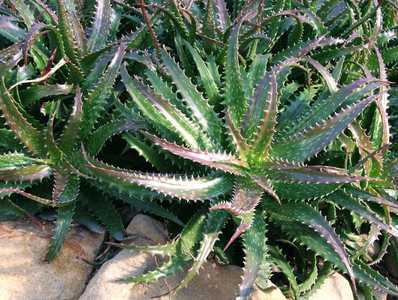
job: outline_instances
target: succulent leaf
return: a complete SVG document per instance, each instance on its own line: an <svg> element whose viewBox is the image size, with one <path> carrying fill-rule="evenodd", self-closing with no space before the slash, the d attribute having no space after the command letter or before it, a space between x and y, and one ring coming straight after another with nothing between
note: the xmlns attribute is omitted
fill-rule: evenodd
<svg viewBox="0 0 398 300"><path fill-rule="evenodd" d="M371 103L380 95L373 95L344 108L339 113L320 124L308 129L291 138L291 141L287 142L283 142L272 147L271 152L273 156L295 161L305 161L318 153L332 142L341 132L345 130L350 123Z"/></svg>
<svg viewBox="0 0 398 300"><path fill-rule="evenodd" d="M245 163L239 160L232 155L227 153L215 153L204 151L192 150L167 141L159 138L155 136L145 133L145 136L149 138L152 142L159 146L163 149L168 151L176 155L193 161L206 166L224 171L232 174L241 175L246 165Z"/></svg>
<svg viewBox="0 0 398 300"><path fill-rule="evenodd" d="M70 228L75 210L75 204L73 203L65 207L58 209L57 219L53 236L46 256L46 260L50 262L54 260L57 256L61 249L67 234Z"/></svg>
<svg viewBox="0 0 398 300"><path fill-rule="evenodd" d="M0 107L5 118L7 123L16 136L20 139L31 152L39 155L45 153L44 145L40 142L42 137L40 132L32 126L21 112L15 100L5 86L3 78L0 84Z"/></svg>
<svg viewBox="0 0 398 300"><path fill-rule="evenodd" d="M266 235L266 224L262 216L256 213L251 227L243 234L243 245L245 253L245 262L242 281L239 288L240 291L238 299L248 299L254 290L254 286L260 272L264 277L265 273L270 274L270 267L267 271L263 263L269 259L268 249Z"/></svg>
<svg viewBox="0 0 398 300"><path fill-rule="evenodd" d="M96 0L96 11L94 20L91 31L91 34L87 42L87 48L89 52L93 52L98 50L102 48L106 43L107 38L109 32L111 28L111 19L112 9L111 5L110 0Z"/></svg>
<svg viewBox="0 0 398 300"><path fill-rule="evenodd" d="M222 126L220 120L210 106L207 101L199 92L188 77L184 73L173 59L169 55L165 50L162 50L162 60L169 73L187 105L191 111L192 115L204 131L208 133L213 142L219 143L220 139Z"/></svg>
<svg viewBox="0 0 398 300"><path fill-rule="evenodd" d="M128 170L118 169L91 159L90 160L85 167L89 173L103 181L115 185L125 183L133 185L138 185L166 195L180 199L197 201L198 200L207 200L215 198L223 194L227 191L231 189L231 181L226 177L204 177L190 178L186 176L149 174L138 172L132 172Z"/></svg>
<svg viewBox="0 0 398 300"><path fill-rule="evenodd" d="M272 202L264 202L263 205L270 210L272 215L280 216L285 219L296 221L306 225L318 233L332 248L339 258L341 266L342 264L345 270L349 275L353 286L355 286L355 277L350 260L342 242L333 229L324 218L324 217L307 204L299 203L285 203L283 212L277 205Z"/></svg>

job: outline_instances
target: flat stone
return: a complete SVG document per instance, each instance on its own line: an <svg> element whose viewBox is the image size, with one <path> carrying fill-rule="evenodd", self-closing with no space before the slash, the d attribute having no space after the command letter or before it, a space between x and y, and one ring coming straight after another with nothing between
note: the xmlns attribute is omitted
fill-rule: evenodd
<svg viewBox="0 0 398 300"><path fill-rule="evenodd" d="M117 281L130 276L135 276L156 268L161 261L152 255L125 249L118 253L115 257L105 263L101 267L90 281L80 300L108 300L111 294L113 299L120 300L139 300L150 299L167 293L177 285L180 279L176 276L160 280L149 285L144 285L124 284ZM145 245L163 243L167 242L167 233L161 223L145 215L137 215L132 220L126 230L127 234L132 237L132 243L138 245Z"/></svg>
<svg viewBox="0 0 398 300"><path fill-rule="evenodd" d="M350 284L348 280L345 277L338 273L335 273L328 277L318 290L315 291L314 294L309 297L309 300L354 300L354 299Z"/></svg>
<svg viewBox="0 0 398 300"><path fill-rule="evenodd" d="M126 230L127 235L137 238L149 239L144 243L149 244L162 244L166 242L168 238L166 229L164 227L161 223L146 215L138 214L131 221ZM137 244L137 240L135 240L134 243Z"/></svg>
<svg viewBox="0 0 398 300"><path fill-rule="evenodd" d="M203 267L200 272L192 281L187 288L182 289L177 294L173 294L160 298L163 300L189 300L193 299L198 300L210 300L208 299L227 300L234 299L237 295L239 284L241 280L242 271L239 267L231 265L223 266L218 265L215 263L208 262Z"/></svg>
<svg viewBox="0 0 398 300"><path fill-rule="evenodd" d="M171 293L182 279L184 275L182 271L179 275L169 277L150 284L144 285L124 284L116 281L129 276L135 276L153 269L161 263L160 259L147 254L135 252L131 250L124 249L113 258L103 265L89 283L85 291L80 300L108 300L111 294L113 299L118 300L147 300L151 299L168 300L210 300L214 299L219 300L226 300L235 299L241 278L242 272L241 268L234 266L221 266L211 262L207 262L203 267L200 272L193 280L188 287L181 290L176 294ZM167 233L162 224L147 216L143 215L137 215L131 222L126 231L132 238L132 243L138 245L165 243L167 239ZM253 300L286 300L278 288L275 287L266 291L256 291Z"/></svg>
<svg viewBox="0 0 398 300"><path fill-rule="evenodd" d="M264 290L256 289L253 293L250 298L250 300L286 300L286 298L278 287L273 284L273 283L269 281L268 286L269 287Z"/></svg>
<svg viewBox="0 0 398 300"><path fill-rule="evenodd" d="M103 240L103 235L95 234L77 226L70 231L59 256L51 263L44 262L44 257L47 252L53 229L51 224L35 225L28 221L20 220L20 221L0 222L0 300L67 300L78 299L84 289L87 280L92 270L92 266L86 261L93 261L98 250Z"/></svg>

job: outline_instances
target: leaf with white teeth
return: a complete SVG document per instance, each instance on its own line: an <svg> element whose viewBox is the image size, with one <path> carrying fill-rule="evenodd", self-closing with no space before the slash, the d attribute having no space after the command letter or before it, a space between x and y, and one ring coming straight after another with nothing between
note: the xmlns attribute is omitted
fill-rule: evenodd
<svg viewBox="0 0 398 300"><path fill-rule="evenodd" d="M140 124L134 122L134 121L125 120L121 119L123 120L112 121L105 124L101 126L93 132L90 139L87 144L87 150L90 155L96 156L101 150L107 141L116 135L122 133L131 131L135 131L140 128Z"/></svg>
<svg viewBox="0 0 398 300"><path fill-rule="evenodd" d="M161 124L165 129L169 129L173 128L175 132L179 134L186 143L193 148L196 149L204 145L203 141L201 137L201 133L197 127L193 126L185 115L168 101L157 95L150 89L148 87L138 80L132 79L127 72L127 71L124 65L121 70L122 79L129 93L143 114L152 121Z"/></svg>
<svg viewBox="0 0 398 300"><path fill-rule="evenodd" d="M345 193L340 191L336 191L336 192L330 195L326 198L328 202L329 201L359 215L370 223L375 225L379 228L383 230L396 237L398 237L398 229L394 227L383 222L381 218L374 212L367 207L361 204L355 199L351 197Z"/></svg>
<svg viewBox="0 0 398 300"><path fill-rule="evenodd" d="M41 133L35 128L32 126L21 112L18 105L15 100L5 86L4 82L4 78L2 78L0 84L0 107L4 117L9 127L20 140L32 153L41 155L46 152L44 145L41 141L42 137Z"/></svg>
<svg viewBox="0 0 398 300"><path fill-rule="evenodd" d="M267 241L266 234L266 224L261 214L256 214L251 227L242 235L243 247L245 254L243 273L242 281L239 287L239 296L237 299L241 300L248 299L254 290L255 284L260 274L261 274L263 281L265 276L271 276L270 264L266 267L263 263L269 260Z"/></svg>
<svg viewBox="0 0 398 300"><path fill-rule="evenodd" d="M236 216L242 221L231 238L225 247L225 249L229 247L237 238L249 228L250 228L254 217L254 213L255 209L261 200L262 194L263 196L263 191L258 188L252 183L249 181L244 181L237 185L232 201L230 202L216 204L211 207L210 210L215 210L222 209L227 211Z"/></svg>
<svg viewBox="0 0 398 300"><path fill-rule="evenodd" d="M233 156L234 155L223 153L214 153L210 152L191 149L186 148L159 138L155 136L145 133L145 136L163 149L183 158L190 160L209 167L225 171L226 172L234 174L239 175L243 174L243 171L246 166L246 164Z"/></svg>
<svg viewBox="0 0 398 300"><path fill-rule="evenodd" d="M195 215L185 227L177 241L173 243L173 247L168 247L166 255L170 256L168 261L155 270L136 276L132 276L120 279L121 282L132 283L149 283L184 270L191 262L194 255L196 245L201 241L205 220L205 215ZM151 252L155 252L154 248ZM162 251L162 246L159 247Z"/></svg>
<svg viewBox="0 0 398 300"><path fill-rule="evenodd" d="M307 57L306 59L322 76L326 83L328 87L330 92L333 93L337 92L338 90L337 82L334 79L331 73L322 65L317 61L311 58L312 57Z"/></svg>
<svg viewBox="0 0 398 300"><path fill-rule="evenodd" d="M58 211L56 225L52 239L46 256L46 260L50 262L54 260L62 248L64 241L69 230L72 222L75 210L75 204L74 202L64 207L59 208Z"/></svg>
<svg viewBox="0 0 398 300"><path fill-rule="evenodd" d="M130 184L134 186L138 185L168 196L186 200L201 201L213 199L226 193L232 189L231 182L227 177L205 177L189 178L185 176L177 175L170 175L150 174L138 172L133 172L129 170L118 169L96 161L90 160L84 168L88 170L86 171L93 176L112 185L125 184Z"/></svg>
<svg viewBox="0 0 398 300"><path fill-rule="evenodd" d="M272 147L271 152L273 156L290 160L302 162L314 156L327 146L342 132L347 128L350 123L354 121L357 116L371 103L381 95L374 95L357 102L352 105L342 109L339 113L320 124L308 129L303 132L291 137L289 141L285 141L275 145Z"/></svg>
<svg viewBox="0 0 398 300"><path fill-rule="evenodd" d="M9 152L11 153L0 154L0 169L7 168L13 168L20 167L28 165L37 164L42 164L46 162L43 160L33 158L29 157L22 153L13 152L15 153L13 153Z"/></svg>
<svg viewBox="0 0 398 300"><path fill-rule="evenodd" d="M215 81L212 74L210 69L200 55L197 49L192 47L188 42L183 43L188 49L192 56L195 62L197 68L199 72L202 83L206 92L208 98L211 103L215 101L217 97L219 97L220 92L216 82Z"/></svg>
<svg viewBox="0 0 398 300"><path fill-rule="evenodd" d="M275 218L281 218L281 220L294 221L299 222L308 226L320 235L331 247L340 260L339 263L342 265L349 275L354 288L355 286L355 277L350 260L341 240L329 224L321 214L308 205L303 203L285 203L282 210L276 203L270 201L266 201L262 204Z"/></svg>
<svg viewBox="0 0 398 300"><path fill-rule="evenodd" d="M377 147L382 147L390 143L390 126L388 116L388 106L389 102L388 91L388 87L384 86L380 86L380 95L379 99L377 99L376 103L380 117L381 126L375 126L374 129L379 128L383 132L380 134L381 138L377 142ZM378 48L374 46L374 49L378 63L380 80L387 81L387 73L383 57ZM377 118L375 121L377 122Z"/></svg>
<svg viewBox="0 0 398 300"><path fill-rule="evenodd" d="M298 60L294 58L288 59L273 67L267 72L266 72L258 82L254 89L252 97L250 99L250 104L244 118L244 122L245 136L248 138L252 138L253 134L257 132L257 138L264 138L258 130L267 130L269 131L275 127L276 123L276 118L278 111L278 86L284 82L288 74L288 67L295 64ZM273 133L267 135L271 137L267 140L272 141Z"/></svg>
<svg viewBox="0 0 398 300"><path fill-rule="evenodd" d="M222 127L220 120L205 98L199 92L196 87L180 68L177 63L173 60L165 50L162 50L161 56L163 62L175 85L177 86L178 90L182 95L184 100L191 111L194 118L206 133L207 132L215 143L219 143L221 135Z"/></svg>
<svg viewBox="0 0 398 300"><path fill-rule="evenodd" d="M30 181L30 182L38 180L40 181L45 178L49 176L51 170L49 166L45 165L23 165L25 166L2 168L0 168L0 181L16 181L14 182Z"/></svg>
<svg viewBox="0 0 398 300"><path fill-rule="evenodd" d="M344 272L346 271L345 267L342 263L340 258L334 250L331 244L328 243L315 232L301 224L294 224L287 222L282 226L285 232L289 233L289 236L297 240L328 261L332 262L337 268ZM398 287L366 264L358 260L353 262L353 268L355 276L360 283L375 289L381 290L389 294L398 295ZM300 232L299 236L296 232Z"/></svg>
<svg viewBox="0 0 398 300"><path fill-rule="evenodd" d="M267 97L265 104L264 113L259 126L256 133L256 138L252 146L253 155L257 157L257 159L261 160L265 160L267 158L268 154L272 141L275 130L277 116L278 110L278 89L276 75L273 71L270 75L269 89Z"/></svg>
<svg viewBox="0 0 398 300"><path fill-rule="evenodd" d="M391 197L387 198L382 196L370 194L370 193L363 191L357 188L352 187L348 187L344 189L344 193L345 193L351 197L367 202L381 204L379 205L387 206L393 208L398 209L398 201L395 199Z"/></svg>
<svg viewBox="0 0 398 300"><path fill-rule="evenodd" d="M81 131L82 139L86 139L96 124L98 120L101 115L105 110L107 102L106 102L110 96L112 92L112 88L117 76L119 75L119 70L123 60L127 47L126 43L121 43L106 70L101 77L94 88L90 90L88 94L84 99L85 104L83 106L83 118L81 126Z"/></svg>
<svg viewBox="0 0 398 300"><path fill-rule="evenodd" d="M10 187L6 187L2 188L1 186L0 191L0 198L14 194L17 194L41 204L51 207L58 207L63 206L51 200L38 196L34 195L19 188Z"/></svg>
<svg viewBox="0 0 398 300"><path fill-rule="evenodd" d="M224 0L214 0L215 4L216 16L216 22L221 31L224 32L227 28L229 26L230 20L228 12L227 6Z"/></svg>
<svg viewBox="0 0 398 300"><path fill-rule="evenodd" d="M355 121L349 125L349 129L354 139L358 149L359 155L360 153L361 158L364 162L364 167L367 173L367 174L371 173L372 169L381 170L382 166L383 160L381 153L376 152L374 146L371 141L370 137L366 134L366 130L362 128L359 122ZM372 160L368 160L368 156L372 153L374 153Z"/></svg>
<svg viewBox="0 0 398 300"><path fill-rule="evenodd" d="M277 143L291 139L293 135L324 121L332 114L342 107L342 105L351 105L355 103L384 84L378 80L372 79L360 78L348 85L341 87L338 91L323 99L316 101L313 105L308 107L299 120L287 128L285 132L282 133L278 133L278 138Z"/></svg>
<svg viewBox="0 0 398 300"><path fill-rule="evenodd" d="M220 211L213 211L208 214L201 242L199 248L195 257L192 265L188 271L184 278L179 284L175 292L176 293L180 290L188 286L189 284L195 277L200 271L201 268L207 260L208 257L213 250L214 245L219 238L221 231L222 226L224 225L227 219L227 213Z"/></svg>
<svg viewBox="0 0 398 300"><path fill-rule="evenodd" d="M230 115L230 114L227 110L225 113L225 125L228 130L229 135L232 137L232 140L235 146L236 151L238 152L241 157L245 157L248 146L245 141L241 133L241 130L233 125Z"/></svg>
<svg viewBox="0 0 398 300"><path fill-rule="evenodd" d="M364 181L376 181L376 179L355 175L351 175L344 169L327 166L319 166L315 165L305 166L290 164L286 162L282 163L275 162L266 165L264 172L270 179L280 181L311 184L340 184Z"/></svg>
<svg viewBox="0 0 398 300"><path fill-rule="evenodd" d="M281 271L288 281L290 285L290 288L296 300L298 297L298 285L294 270L294 269L289 262L289 261L280 249L276 246L269 246L269 254L271 262Z"/></svg>
<svg viewBox="0 0 398 300"><path fill-rule="evenodd" d="M96 0L96 11L94 21L92 25L91 34L89 38L87 43L87 47L89 52L93 52L98 50L105 46L108 35L111 28L111 19L112 9L111 5L110 0Z"/></svg>
<svg viewBox="0 0 398 300"><path fill-rule="evenodd" d="M279 204L280 202L280 201L279 197L276 192L275 192L271 181L265 176L260 176L252 175L251 177L254 182L262 189L267 193L273 197Z"/></svg>
<svg viewBox="0 0 398 300"><path fill-rule="evenodd" d="M63 45L65 49L65 53L74 64L79 67L81 58L83 54L86 50L86 41L85 34L83 30L82 26L78 18L76 9L74 1L69 0L57 0L57 5L59 21L59 27L61 35L62 35Z"/></svg>
<svg viewBox="0 0 398 300"><path fill-rule="evenodd" d="M83 106L81 90L78 86L76 89L76 94L74 98L74 103L71 114L69 118L68 123L65 128L59 142L60 147L64 152L69 153L73 150L76 144L80 137L79 135L79 131L82 118Z"/></svg>
<svg viewBox="0 0 398 300"><path fill-rule="evenodd" d="M54 187L52 197L55 202L65 204L75 201L79 193L80 181L79 177L73 174L62 174L63 172L54 172Z"/></svg>
<svg viewBox="0 0 398 300"><path fill-rule="evenodd" d="M225 105L229 114L234 127L239 128L243 116L247 109L248 102L245 96L239 62L239 47L238 38L240 29L246 17L242 17L237 20L235 24L232 28L228 43L225 70Z"/></svg>

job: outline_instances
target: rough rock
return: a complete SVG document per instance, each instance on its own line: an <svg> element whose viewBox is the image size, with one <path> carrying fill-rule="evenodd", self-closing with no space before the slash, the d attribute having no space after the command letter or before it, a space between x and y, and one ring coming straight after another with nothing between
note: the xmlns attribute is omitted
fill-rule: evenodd
<svg viewBox="0 0 398 300"><path fill-rule="evenodd" d="M75 227L71 230L60 254L52 263L45 262L44 258L48 248L53 228L51 224L33 225L30 221L0 222L0 299L5 300L62 300L77 299L84 289L87 280L93 268L86 261L93 261L103 239L102 235L94 234L80 227Z"/></svg>
<svg viewBox="0 0 398 300"><path fill-rule="evenodd" d="M271 282L270 281L268 285L269 287L263 291L259 289L256 289L251 296L250 300L286 300L286 298L283 294L280 289Z"/></svg>
<svg viewBox="0 0 398 300"><path fill-rule="evenodd" d="M108 300L111 294L113 299L122 300L139 300L150 299L156 296L163 295L176 286L178 282L178 278L174 277L164 280L160 280L150 285L142 285L138 286L130 284L124 284L117 281L128 276L134 276L153 269L157 266L158 262L156 257L148 254L135 252L127 249L121 251L113 258L102 265L95 275L90 281L80 300ZM165 243L167 240L167 234L161 223L145 215L136 215L133 219L125 231L131 238L133 244L140 245Z"/></svg>
<svg viewBox="0 0 398 300"><path fill-rule="evenodd" d="M118 300L147 300L155 298L161 300L210 300L214 299L219 300L229 300L235 298L242 273L241 268L234 266L221 266L210 262L206 263L199 274L191 283L187 288L181 290L177 295L168 293L175 288L184 274L181 274L146 285L129 285L116 282L116 280L128 276L137 275L143 272L153 269L158 263L154 257L150 255L129 250L122 250L112 259L104 264L90 282L80 300L108 300L111 294L113 299ZM165 243L167 240L167 234L164 228L160 223L145 215L137 215L131 222L126 231L131 236L133 244L152 244ZM252 300L285 300L285 298L280 297L281 293L276 287L271 290L266 292L256 291L256 297ZM271 294L280 296L278 297L264 297Z"/></svg>
<svg viewBox="0 0 398 300"><path fill-rule="evenodd" d="M354 300L353 294L349 282L345 277L338 273L335 273L328 277L319 289L315 291L315 293L308 300Z"/></svg>

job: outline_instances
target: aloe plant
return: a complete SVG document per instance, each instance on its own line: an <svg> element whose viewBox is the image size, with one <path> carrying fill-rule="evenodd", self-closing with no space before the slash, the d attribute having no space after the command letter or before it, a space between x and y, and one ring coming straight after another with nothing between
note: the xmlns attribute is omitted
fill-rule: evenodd
<svg viewBox="0 0 398 300"><path fill-rule="evenodd" d="M222 260L233 257L228 250L242 240L244 269L238 299L248 299L255 288L266 288L275 268L285 275L278 283L288 297L296 299L307 298L335 268L349 276L354 291L371 297L374 288L397 296L398 288L374 268L389 249L397 251L397 150L393 143L396 88L391 82L396 78L393 66L397 64L396 11L393 1L369 1L362 3L335 0L319 1L173 1L139 2L137 8L121 1L19 0L0 4L1 87L0 106L5 122L0 124L0 216L7 215L12 207L31 216L49 207L57 211L56 229L47 257L50 261L58 254L73 219L85 224L91 213L107 227L113 238L122 239L123 222L113 200L119 199L135 207L184 226L180 219L189 221L175 239L164 245L133 248L169 258L158 269L135 277L120 280L131 283L147 283L183 270L188 271L176 291L187 286L212 254ZM127 167L115 142L108 156L100 151L112 136L121 133L127 145L149 163L137 170ZM381 244L376 256L369 253L375 240ZM27 207L21 198L29 198L39 205ZM42 189L54 180L52 195ZM115 157L116 166L103 161Z"/></svg>
<svg viewBox="0 0 398 300"><path fill-rule="evenodd" d="M127 115L143 120L146 128L138 134L126 136L126 140L135 148L155 167L160 166L151 144L153 144L184 171L189 160L192 174L151 174L113 167L84 152L87 162L81 170L124 193L133 188L138 194L140 186L157 193L170 201L199 201L208 203L209 211L194 217L178 238L166 245L138 248L151 253L166 256L170 259L157 270L123 281L137 283L146 283L188 268L188 273L177 289L185 287L199 270L214 248L229 215L233 216L239 225L224 247L226 250L241 234L245 255L244 275L240 286L239 299L247 299L256 285L264 287L271 275L270 266L274 264L281 265L280 250L272 248L267 241L267 227L280 227L283 233L297 239L350 277L354 291L356 278L365 286L370 286L395 294L398 290L393 284L365 264L362 257L358 257L346 249L344 242L318 209L331 202L333 208L341 207L351 211L390 235L397 236L396 228L382 220L378 213L371 210L365 203L376 203L392 207L396 206L395 200L365 191L362 186L389 186L389 181L369 172L363 176L361 167L347 168L314 163L312 158L325 153L329 145L345 140L343 132L348 128L355 132L355 120L374 102L383 97L388 85L386 78L357 77L341 85L324 65L312 56L344 43L341 39L325 36L322 30L320 36L285 51L286 57L276 52L271 59L269 54L256 54L252 63L243 68L240 62L239 45L240 29L245 22L250 22L256 14L250 7L241 11L230 30L225 55L225 65L219 66L212 57L207 62L196 47L180 38L176 40L178 51L186 49L195 63L200 89L165 49L160 50L161 64L157 71L149 68L145 73L145 79L130 76L126 66L121 68L122 81L131 97L120 109ZM297 84L288 77L295 68L307 70L311 67L320 74L321 92L315 93L305 102L299 100L290 106L282 105L281 101L289 98L289 88ZM308 292L316 282L314 275L299 286L289 274L292 297L300 297ZM223 75L217 73L223 68Z"/></svg>
<svg viewBox="0 0 398 300"><path fill-rule="evenodd" d="M2 151L0 155L0 193L3 198L14 194L26 197L40 204L40 207L54 207L57 211L55 233L46 259L51 260L58 254L76 212L84 203L94 215L107 225L113 235L119 238L123 230L123 224L111 201L101 193L96 196L103 198L100 204L93 205L93 200L87 200L87 196L79 195L82 186L83 193L91 179L81 173L76 165L80 159L74 155L79 152L80 145L85 144L90 154L98 154L107 140L114 135L138 127L135 122L120 118L116 120L112 119L110 111L114 102L114 84L119 74L119 68L127 52L145 42L147 31L141 27L134 33L124 34L120 28L121 11L112 9L110 0L98 0L93 7L92 21L86 26L85 19L91 17L79 15L79 8L74 1L52 1L48 5L41 1L21 1L1 3L1 28L2 45L8 45L1 53L2 66L1 77L0 108L5 121L2 125L0 135ZM53 177L54 185L51 196L44 192L40 197L27 189L34 187L45 178L47 186L49 177ZM40 104L42 115L35 112ZM154 206L162 214L161 208ZM18 207L14 202L10 202L13 206Z"/></svg>

